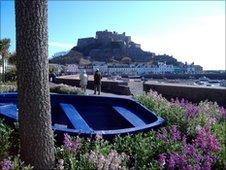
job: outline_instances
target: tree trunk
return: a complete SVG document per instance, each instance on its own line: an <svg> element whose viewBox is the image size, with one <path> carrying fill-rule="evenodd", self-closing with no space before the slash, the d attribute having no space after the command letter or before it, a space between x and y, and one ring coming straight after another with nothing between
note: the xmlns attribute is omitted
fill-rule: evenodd
<svg viewBox="0 0 226 170"><path fill-rule="evenodd" d="M47 11L48 7L47 0L15 0L16 20L16 47L17 59L18 81L19 128L21 147L21 156L24 161L34 166L35 169L52 169L54 164L54 149L53 132L51 128L50 101L48 78L48 39L47 16Z"/></svg>

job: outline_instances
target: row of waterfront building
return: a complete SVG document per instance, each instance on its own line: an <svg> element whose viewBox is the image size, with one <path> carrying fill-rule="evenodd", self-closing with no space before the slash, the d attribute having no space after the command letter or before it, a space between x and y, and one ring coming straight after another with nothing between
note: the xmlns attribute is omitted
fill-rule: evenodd
<svg viewBox="0 0 226 170"><path fill-rule="evenodd" d="M168 65L164 62L158 62L158 65L152 65L145 63L124 64L108 64L104 62L93 62L91 65L83 66L78 65L74 64L68 64L64 69L66 73L71 74L76 74L80 72L81 70L85 69L88 74L93 74L97 68L102 74L103 75L124 75L139 76L151 74L164 74L169 73L174 74L178 74L182 73L186 74L194 74L201 73L202 71L202 67L192 64L188 64L182 67L178 66L170 65Z"/></svg>

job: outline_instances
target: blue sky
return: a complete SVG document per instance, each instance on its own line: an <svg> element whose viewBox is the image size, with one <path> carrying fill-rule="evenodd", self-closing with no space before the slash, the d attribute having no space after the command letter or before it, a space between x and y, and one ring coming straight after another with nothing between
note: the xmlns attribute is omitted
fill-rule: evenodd
<svg viewBox="0 0 226 170"><path fill-rule="evenodd" d="M70 50L77 42L78 38L90 37L95 36L95 31L108 29L110 31L115 31L119 33L126 32L126 34L131 36L133 41L141 44L142 49L160 54L167 54L172 55L180 61L189 63L194 62L201 65L206 69L225 69L225 1L62 1L57 1L51 0L49 3L48 15L49 41L49 57L58 52ZM12 42L10 50L15 52L15 26L14 1L1 0L1 25L0 34L1 38L10 38Z"/></svg>

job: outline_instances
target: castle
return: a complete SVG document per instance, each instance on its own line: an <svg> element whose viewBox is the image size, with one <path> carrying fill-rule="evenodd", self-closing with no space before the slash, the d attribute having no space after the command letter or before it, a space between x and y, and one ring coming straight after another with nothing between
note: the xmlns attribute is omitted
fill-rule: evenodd
<svg viewBox="0 0 226 170"><path fill-rule="evenodd" d="M131 40L131 36L127 36L125 32L121 34L118 33L114 31L113 32L106 30L104 31L97 31L95 37L82 38L78 39L77 44L77 46L75 46L71 49L67 55L67 56L71 56L76 58L76 56L79 52L82 55L84 59L91 61L117 62L121 62L123 59L128 58L133 62L147 62L151 60L154 56L156 54L149 52L144 51L141 49L141 45L136 43Z"/></svg>
<svg viewBox="0 0 226 170"><path fill-rule="evenodd" d="M62 61L62 63L69 63L67 64L78 63L76 64L83 63L80 65L89 65L89 63L98 62L118 64L137 63L149 63L157 67L150 68L149 71L151 70L155 73L156 72L172 72L173 65L175 72L181 72L181 67L183 72L184 68L186 68L188 72L192 72L195 68L193 65L188 67L181 62L171 56L165 54L161 55L157 55L152 52L144 51L141 49L141 45L136 43L131 40L131 36L127 36L124 31L121 35L115 31L111 32L107 30L104 31L97 31L95 37L84 38L78 39L77 46L74 46L68 53L64 55L66 57L56 57L52 59L53 63L55 62ZM104 68L106 65L104 63Z"/></svg>
<svg viewBox="0 0 226 170"><path fill-rule="evenodd" d="M97 31L96 33L96 37L94 38L95 37L84 38L78 39L77 46L79 48L83 48L93 44L98 44L107 45L111 43L116 43L126 48L141 48L141 45L139 44L137 44L131 41L131 36L126 36L125 33L119 34L116 32L111 32L107 30L103 31Z"/></svg>

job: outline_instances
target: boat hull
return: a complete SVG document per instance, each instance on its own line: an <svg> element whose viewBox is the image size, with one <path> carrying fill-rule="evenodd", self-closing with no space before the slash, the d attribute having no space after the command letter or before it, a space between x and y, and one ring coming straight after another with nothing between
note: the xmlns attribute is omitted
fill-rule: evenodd
<svg viewBox="0 0 226 170"><path fill-rule="evenodd" d="M51 94L51 108L52 128L56 134L62 135L66 133L73 136L78 135L86 137L92 137L98 134L103 136L105 138L112 138L119 135L124 136L122 135L133 134L140 132L146 132L152 129L157 129L165 124L165 120L155 114L134 100L126 98L114 97L92 96L64 95L65 94ZM0 95L0 117L3 117L6 122L11 123L18 121L18 109L17 93L5 93Z"/></svg>

